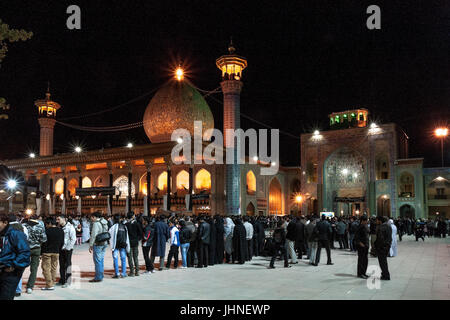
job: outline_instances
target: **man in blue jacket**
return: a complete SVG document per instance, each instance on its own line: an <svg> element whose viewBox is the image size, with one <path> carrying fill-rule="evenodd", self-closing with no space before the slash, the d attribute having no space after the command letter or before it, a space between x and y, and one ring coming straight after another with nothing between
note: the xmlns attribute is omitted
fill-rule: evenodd
<svg viewBox="0 0 450 320"><path fill-rule="evenodd" d="M24 269L30 265L30 250L26 235L22 232L9 227L9 219L7 215L2 214L0 217L0 300L13 300L17 286L22 276Z"/></svg>

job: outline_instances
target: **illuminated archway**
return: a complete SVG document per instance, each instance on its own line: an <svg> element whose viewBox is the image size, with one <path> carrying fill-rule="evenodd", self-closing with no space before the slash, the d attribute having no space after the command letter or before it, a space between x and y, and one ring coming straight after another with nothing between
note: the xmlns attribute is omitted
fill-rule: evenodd
<svg viewBox="0 0 450 320"><path fill-rule="evenodd" d="M281 185L278 179L275 176L270 183L269 188L269 214L276 214L278 215L283 214L282 211L282 190Z"/></svg>
<svg viewBox="0 0 450 320"><path fill-rule="evenodd" d="M82 188L91 188L92 186L92 182L90 178L88 177L84 177L82 180Z"/></svg>
<svg viewBox="0 0 450 320"><path fill-rule="evenodd" d="M167 181L168 175L167 171L163 171L158 177L157 184L157 186L160 191L165 190L167 190Z"/></svg>
<svg viewBox="0 0 450 320"><path fill-rule="evenodd" d="M61 177L60 179L58 179L55 185L55 192L58 196L59 195L64 193L64 181Z"/></svg>
<svg viewBox="0 0 450 320"><path fill-rule="evenodd" d="M139 189L140 191L143 195L147 195L148 194L147 177L147 173L146 173L142 175L139 181ZM150 191L151 193L151 190Z"/></svg>
<svg viewBox="0 0 450 320"><path fill-rule="evenodd" d="M203 190L210 190L211 188L211 175L206 169L202 169L198 171L195 177L195 185L196 189L200 191Z"/></svg>
<svg viewBox="0 0 450 320"><path fill-rule="evenodd" d="M106 187L107 185L107 184L104 178L102 177L104 176L98 176L94 181L94 186L97 187Z"/></svg>
<svg viewBox="0 0 450 320"><path fill-rule="evenodd" d="M114 181L113 186L116 187L115 195L120 195L120 198L126 198L128 195L128 177L127 177L124 175L122 175ZM131 194L134 195L135 193L135 185L132 181L131 188Z"/></svg>
<svg viewBox="0 0 450 320"><path fill-rule="evenodd" d="M78 188L78 180L74 178L70 180L68 184L68 190L71 196L75 195L76 191L76 188Z"/></svg>
<svg viewBox="0 0 450 320"><path fill-rule="evenodd" d="M250 202L247 207L246 210L246 215L249 216L254 216L255 214L255 207L252 202Z"/></svg>
<svg viewBox="0 0 450 320"><path fill-rule="evenodd" d="M176 177L176 184L177 190L188 190L189 188L189 173L185 170L183 170L179 172Z"/></svg>
<svg viewBox="0 0 450 320"><path fill-rule="evenodd" d="M253 172L253 171L249 170L246 176L246 188L247 194L251 195L255 195L256 193L256 178Z"/></svg>

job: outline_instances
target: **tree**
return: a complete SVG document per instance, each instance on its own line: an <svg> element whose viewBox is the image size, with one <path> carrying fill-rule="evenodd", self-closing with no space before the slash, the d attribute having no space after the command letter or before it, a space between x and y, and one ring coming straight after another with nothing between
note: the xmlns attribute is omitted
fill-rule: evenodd
<svg viewBox="0 0 450 320"><path fill-rule="evenodd" d="M33 32L28 32L22 29L21 30L15 29L11 29L8 24L5 24L0 18L0 67L1 63L6 56L8 49L8 44L19 41L25 41L29 39L33 36ZM0 97L0 109L6 107L6 100Z"/></svg>

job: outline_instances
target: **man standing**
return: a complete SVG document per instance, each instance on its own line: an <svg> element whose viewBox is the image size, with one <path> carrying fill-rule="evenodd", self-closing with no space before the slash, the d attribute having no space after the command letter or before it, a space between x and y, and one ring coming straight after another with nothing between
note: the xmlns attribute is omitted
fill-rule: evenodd
<svg viewBox="0 0 450 320"><path fill-rule="evenodd" d="M380 267L382 272L381 275L381 280L390 280L390 276L388 268L387 259L391 245L392 239L392 232L391 228L387 223L387 219L381 216L377 216L376 221L378 227L377 229L376 240L374 244L376 248L377 255Z"/></svg>
<svg viewBox="0 0 450 320"><path fill-rule="evenodd" d="M247 252L246 231L240 218L236 218L235 225L233 233L233 248L232 259L233 263L237 260L239 264L244 264L247 259Z"/></svg>
<svg viewBox="0 0 450 320"><path fill-rule="evenodd" d="M64 233L64 244L59 255L60 273L60 279L58 284L65 288L71 284L71 263L73 248L76 241L76 233L75 229L70 222L68 222L65 215L61 215L57 217L57 223L62 229Z"/></svg>
<svg viewBox="0 0 450 320"><path fill-rule="evenodd" d="M329 242L331 237L332 232L330 223L326 220L326 216L322 215L320 223L319 221L316 226L319 233L318 248L317 247L315 266L319 266L318 265L320 261L321 248L325 248L326 249L327 257L327 265L334 265L331 261L331 255Z"/></svg>
<svg viewBox="0 0 450 320"><path fill-rule="evenodd" d="M355 218L354 216L350 217L349 230L349 241L350 251L356 251L356 249L354 245L354 239L356 231L358 228L358 224Z"/></svg>
<svg viewBox="0 0 450 320"><path fill-rule="evenodd" d="M46 220L46 236L47 240L44 244L43 242L41 251L42 255L42 261L41 266L44 277L45 278L46 286L41 289L43 290L54 290L54 286L56 279L56 273L58 265L59 258L59 254L64 244L64 231L60 228L56 226L56 220L52 217L47 217Z"/></svg>
<svg viewBox="0 0 450 320"><path fill-rule="evenodd" d="M172 256L174 259L174 268L175 270L178 266L179 261L178 257L180 244L179 229L178 229L173 221L169 221L170 243L170 248L166 265L166 269L170 269L171 262L172 260Z"/></svg>
<svg viewBox="0 0 450 320"><path fill-rule="evenodd" d="M151 261L153 265L154 263L156 255L160 257L159 271L162 271L164 266L164 260L167 240L170 238L168 225L165 221L165 216L161 215L157 222L155 224L155 232L154 243L152 247L151 256Z"/></svg>
<svg viewBox="0 0 450 320"><path fill-rule="evenodd" d="M146 267L146 272L143 274L147 274L154 273L154 266L149 256L150 250L152 248L154 239L154 229L152 223L147 215L142 217L143 230L142 249Z"/></svg>
<svg viewBox="0 0 450 320"><path fill-rule="evenodd" d="M100 212L96 212L91 216L92 226L91 233L89 243L90 244L89 251L91 254L93 251L93 257L95 268L95 275L94 279L88 281L94 283L102 281L104 276L104 257L108 243L107 241L97 241L97 236L108 233L108 223L102 216Z"/></svg>
<svg viewBox="0 0 450 320"><path fill-rule="evenodd" d="M369 227L370 233L370 254L372 257L376 257L375 240L376 242L377 225L375 217L372 217L370 220L370 229Z"/></svg>
<svg viewBox="0 0 450 320"><path fill-rule="evenodd" d="M339 245L339 249L344 249L344 236L346 228L346 224L345 223L340 216L338 219L338 221L336 224L336 235Z"/></svg>
<svg viewBox="0 0 450 320"><path fill-rule="evenodd" d="M284 257L284 267L286 268L290 267L288 261L288 256L286 250L286 234L284 229L282 226L283 221L279 221L277 225L277 227L274 231L273 236L273 247L274 245L272 258L269 266L270 270L275 268L274 264L277 256L280 254Z"/></svg>
<svg viewBox="0 0 450 320"><path fill-rule="evenodd" d="M309 264L311 265L315 265L315 261L316 253L318 246L318 233L316 227L317 222L320 220L315 217L312 217L310 223L305 227L306 233L306 238L308 242L308 252L307 257L309 260Z"/></svg>
<svg viewBox="0 0 450 320"><path fill-rule="evenodd" d="M209 259L208 258L209 251L210 235L210 224L206 223L203 217L200 217L199 221L198 236L197 235L198 243L198 263L197 268L207 267Z"/></svg>
<svg viewBox="0 0 450 320"><path fill-rule="evenodd" d="M128 260L130 271L129 276L139 276L139 263L138 259L139 251L138 252L139 242L141 239L143 231L140 225L136 219L134 212L128 212L127 216L128 220L126 224L128 231L129 240L130 244L130 249L128 253Z"/></svg>
<svg viewBox="0 0 450 320"><path fill-rule="evenodd" d="M366 274L368 263L369 238L369 230L367 226L368 220L366 216L362 216L360 219L360 223L356 232L354 240L358 255L357 274L359 278L367 279L368 277Z"/></svg>
<svg viewBox="0 0 450 320"><path fill-rule="evenodd" d="M115 274L112 278L114 279L123 278L127 277L126 270L126 266L127 254L130 250L130 242L127 228L125 224L120 221L120 216L116 213L113 218L113 226L109 230L111 241L110 241L113 258L113 262ZM120 256L121 263L122 273L119 272L119 258Z"/></svg>
<svg viewBox="0 0 450 320"><path fill-rule="evenodd" d="M254 230L253 226L249 221L249 219L246 215L244 218L244 226L246 230L247 251L247 261L251 261L253 256L253 234Z"/></svg>
<svg viewBox="0 0 450 320"><path fill-rule="evenodd" d="M307 252L305 242L305 221L303 216L299 218L295 221L296 227L296 245L298 252L298 259L300 259L300 261L305 253L306 256Z"/></svg>
<svg viewBox="0 0 450 320"><path fill-rule="evenodd" d="M25 228L28 230L28 241L30 249L31 257L30 269L30 273L27 284L27 293L31 294L33 290L40 261L41 253L41 244L47 241L45 229L42 225L37 219L36 221L36 216L33 216L24 223Z"/></svg>
<svg viewBox="0 0 450 320"><path fill-rule="evenodd" d="M21 278L25 268L30 265L30 248L25 233L10 227L9 218L7 215L1 214L0 217L0 300L13 300L14 298L16 289Z"/></svg>
<svg viewBox="0 0 450 320"><path fill-rule="evenodd" d="M294 220L289 221L289 218L286 218L288 222L289 222L287 226L286 241L286 250L291 259L290 263L294 264L298 263L297 259L297 255L295 252L295 243L297 239L297 228L296 224Z"/></svg>

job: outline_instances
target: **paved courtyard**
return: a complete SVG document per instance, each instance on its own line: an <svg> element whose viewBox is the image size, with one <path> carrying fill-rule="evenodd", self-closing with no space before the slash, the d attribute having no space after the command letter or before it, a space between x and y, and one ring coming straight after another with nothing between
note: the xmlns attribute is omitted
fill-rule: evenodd
<svg viewBox="0 0 450 320"><path fill-rule="evenodd" d="M242 265L223 264L201 269L194 268L158 271L154 274L122 279L111 279L113 266L111 253L108 249L105 259L105 280L100 283L88 283L93 277L94 266L86 245L77 246L73 255L72 263L82 271L73 289L56 287L55 291L41 291L44 281L40 267L34 292L30 295L25 293L16 300L77 299L128 299L132 300L145 299L209 299L220 300L243 299L267 299L271 300L286 299L361 299L366 300L389 299L450 299L450 238L442 239L428 238L424 241L416 242L412 236L405 236L398 246L399 256L388 259L392 281L381 281L380 289L369 289L366 280L355 278L357 254L342 250L332 250L333 266L325 265L326 255L323 249L320 266L316 267L311 266L304 260L288 269L283 268L282 260L276 262L276 269L271 270L267 269L269 258L258 257ZM376 258L369 258L369 265L379 266ZM25 284L29 274L28 268L23 279ZM142 252L139 260L143 263Z"/></svg>

